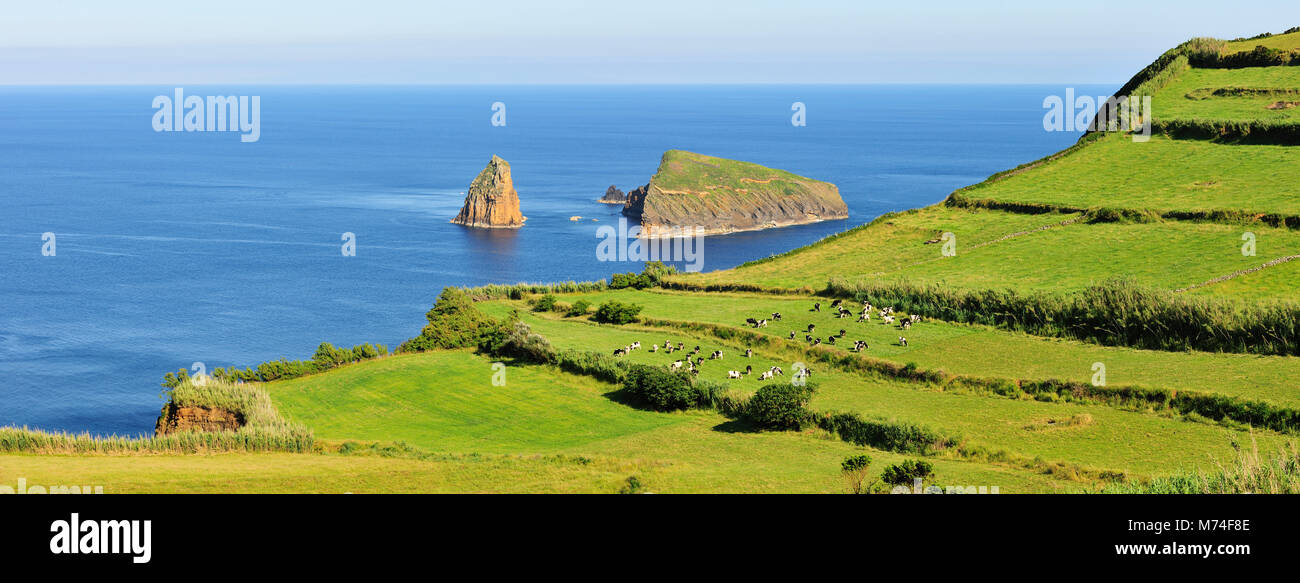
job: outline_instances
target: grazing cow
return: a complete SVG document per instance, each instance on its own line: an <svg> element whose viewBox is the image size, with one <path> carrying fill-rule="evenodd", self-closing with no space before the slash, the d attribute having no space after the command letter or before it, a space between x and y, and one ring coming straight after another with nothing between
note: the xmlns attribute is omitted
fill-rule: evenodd
<svg viewBox="0 0 1300 583"><path fill-rule="evenodd" d="M811 333L813 332L815 328L815 324L808 324L807 329L806 328L807 333Z"/></svg>
<svg viewBox="0 0 1300 583"><path fill-rule="evenodd" d="M840 329L838 336L841 338L843 338L846 334L846 330L844 329Z"/></svg>
<svg viewBox="0 0 1300 583"><path fill-rule="evenodd" d="M674 370L679 370L683 366L683 362L682 360L678 360L672 363L671 364L671 368Z"/></svg>
<svg viewBox="0 0 1300 583"><path fill-rule="evenodd" d="M709 359L722 359L723 357L723 353L720 349L716 351L712 352L709 357Z"/></svg>
<svg viewBox="0 0 1300 583"><path fill-rule="evenodd" d="M747 348L745 352L745 357L748 358L752 357L752 349Z"/></svg>
<svg viewBox="0 0 1300 583"><path fill-rule="evenodd" d="M838 299L837 299L832 302L831 307L838 307L842 304L842 300Z"/></svg>
<svg viewBox="0 0 1300 583"><path fill-rule="evenodd" d="M820 312L821 308L821 306L820 302L816 302L813 307L810 311L813 311Z"/></svg>
<svg viewBox="0 0 1300 583"><path fill-rule="evenodd" d="M789 334L789 339L795 339L796 335L796 333L795 331L791 331Z"/></svg>
<svg viewBox="0 0 1300 583"><path fill-rule="evenodd" d="M814 340L813 338L813 344L816 345L820 345L822 342L823 341L819 338L815 338Z"/></svg>
<svg viewBox="0 0 1300 583"><path fill-rule="evenodd" d="M771 319L776 320L778 321L782 319L781 313L777 312L773 312L771 315Z"/></svg>
<svg viewBox="0 0 1300 583"><path fill-rule="evenodd" d="M828 336L827 339L827 343L833 345L836 343L836 336Z"/></svg>
<svg viewBox="0 0 1300 583"><path fill-rule="evenodd" d="M751 374L753 369L752 365L747 365L745 369L745 374Z"/></svg>
<svg viewBox="0 0 1300 583"><path fill-rule="evenodd" d="M906 319L901 322L901 328L905 330L910 328L912 326L912 322L910 319Z"/></svg>
<svg viewBox="0 0 1300 583"><path fill-rule="evenodd" d="M813 340L813 337L810 335L805 335L805 341L810 342L814 341Z"/></svg>
<svg viewBox="0 0 1300 583"><path fill-rule="evenodd" d="M752 326L757 327L758 323L757 319L750 317L745 320L747 324Z"/></svg>
<svg viewBox="0 0 1300 583"><path fill-rule="evenodd" d="M766 327L768 323L768 320L764 319L758 321L757 325L754 327L759 328Z"/></svg>
<svg viewBox="0 0 1300 583"><path fill-rule="evenodd" d="M729 370L728 373L728 378L731 379L737 379L741 378L741 373L738 371L733 370Z"/></svg>
<svg viewBox="0 0 1300 583"><path fill-rule="evenodd" d="M900 345L905 347L908 346L908 342L906 338L901 336L900 336L898 341Z"/></svg>
<svg viewBox="0 0 1300 583"><path fill-rule="evenodd" d="M631 346L632 349L640 349L642 344L638 341L634 341Z"/></svg>
<svg viewBox="0 0 1300 583"><path fill-rule="evenodd" d="M651 354L657 352L659 348L658 344L653 344L651 349L650 350Z"/></svg>
<svg viewBox="0 0 1300 583"><path fill-rule="evenodd" d="M764 372L760 374L760 380L768 380L772 378L773 378L773 373L769 371L768 372Z"/></svg>
<svg viewBox="0 0 1300 583"><path fill-rule="evenodd" d="M613 351L613 355L616 356L622 356L626 354L626 350L621 348L620 349L616 349Z"/></svg>
<svg viewBox="0 0 1300 583"><path fill-rule="evenodd" d="M769 369L769 372L774 374L777 375L782 375L784 374L782 369L778 366L774 366Z"/></svg>

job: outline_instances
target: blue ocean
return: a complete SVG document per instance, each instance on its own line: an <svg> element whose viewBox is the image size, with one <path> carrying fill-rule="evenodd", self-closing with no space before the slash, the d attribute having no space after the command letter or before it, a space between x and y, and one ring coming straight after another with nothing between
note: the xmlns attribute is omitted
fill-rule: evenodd
<svg viewBox="0 0 1300 583"><path fill-rule="evenodd" d="M757 163L836 183L850 210L850 219L706 239L703 270L718 270L804 245L889 212L938 202L954 189L1069 146L1079 135L1043 131L1043 97L1064 92L1059 86L747 86L185 87L187 95L260 95L260 140L244 144L237 133L154 132L153 97L173 94L174 87L0 87L0 425L131 435L150 432L161 405L161 375L200 362L206 367L243 366L281 357L308 358L319 342L397 344L419 332L425 312L443 286L600 279L641 265L597 260L597 227L618 221L618 207L595 203L610 184L626 191L649 181L664 150L676 148ZM518 231L474 230L450 224L470 183L494 153L510 162L527 225ZM791 125L794 102L806 104L806 126ZM356 256L342 254L343 233L355 234ZM496 102L505 104L505 126L491 124ZM1104 95L1113 87L1077 87L1079 94ZM46 233L54 233L54 256L44 254Z"/></svg>

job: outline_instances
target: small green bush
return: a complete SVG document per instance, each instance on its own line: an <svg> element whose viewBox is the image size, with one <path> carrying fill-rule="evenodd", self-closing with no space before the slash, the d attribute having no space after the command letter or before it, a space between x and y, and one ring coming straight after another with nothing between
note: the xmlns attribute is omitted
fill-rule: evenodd
<svg viewBox="0 0 1300 583"><path fill-rule="evenodd" d="M619 325L631 323L635 321L637 316L643 308L639 305L621 302L614 300L609 300L600 305L594 314L594 318L596 322L615 324Z"/></svg>
<svg viewBox="0 0 1300 583"><path fill-rule="evenodd" d="M893 485L912 485L915 479L924 479L933 475L933 465L923 460L907 459L897 464L893 464L886 467L882 475L882 479L885 483Z"/></svg>
<svg viewBox="0 0 1300 583"><path fill-rule="evenodd" d="M591 303L586 300L576 300L565 314L566 317L576 317L585 316L590 309Z"/></svg>
<svg viewBox="0 0 1300 583"><path fill-rule="evenodd" d="M631 365L628 370L624 380L624 387L627 392L639 398L656 410L667 411L686 409L698 403L697 393L688 374L680 371L670 371L666 368L642 365Z"/></svg>
<svg viewBox="0 0 1300 583"><path fill-rule="evenodd" d="M772 383L760 387L747 405L747 416L757 425L765 429L776 430L799 430L810 421L811 415L806 406L813 392L811 385L802 386L786 383Z"/></svg>
<svg viewBox="0 0 1300 583"><path fill-rule="evenodd" d="M550 311L554 308L558 298L552 294L548 293L537 299L533 306L532 310L535 312L545 312Z"/></svg>

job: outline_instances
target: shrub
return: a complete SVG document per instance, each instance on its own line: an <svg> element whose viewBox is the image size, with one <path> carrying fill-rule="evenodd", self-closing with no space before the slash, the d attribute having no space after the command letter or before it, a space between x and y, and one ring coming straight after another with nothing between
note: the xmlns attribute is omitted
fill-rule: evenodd
<svg viewBox="0 0 1300 583"><path fill-rule="evenodd" d="M869 456L864 454L849 457L844 459L841 465L842 474L848 483L848 486L851 493L858 494L864 493L865 489L864 486L868 473L869 466L872 460Z"/></svg>
<svg viewBox="0 0 1300 583"><path fill-rule="evenodd" d="M806 407L813 391L812 386L801 386L785 383L772 383L762 386L749 401L746 414L754 423L763 428L773 430L797 430L810 420L811 416Z"/></svg>
<svg viewBox="0 0 1300 583"><path fill-rule="evenodd" d="M544 363L551 362L555 354L554 350L548 340L540 334L532 333L530 328L525 322L515 321L501 343L492 354L499 356L510 357L536 363Z"/></svg>
<svg viewBox="0 0 1300 583"><path fill-rule="evenodd" d="M624 485L620 489L618 493L621 494L639 494L645 492L645 486L638 476L632 475L627 478Z"/></svg>
<svg viewBox="0 0 1300 583"><path fill-rule="evenodd" d="M565 314L566 317L572 317L585 316L590 309L591 303L586 300L576 300Z"/></svg>
<svg viewBox="0 0 1300 583"><path fill-rule="evenodd" d="M917 479L924 479L933 475L933 467L929 462L922 460L907 459L899 463L887 466L882 474L882 479L885 483L893 485L911 485Z"/></svg>
<svg viewBox="0 0 1300 583"><path fill-rule="evenodd" d="M622 384L627 375L628 364L607 354L567 349L553 355L551 362L566 372L593 377L606 382L617 384Z"/></svg>
<svg viewBox="0 0 1300 583"><path fill-rule="evenodd" d="M540 298L533 304L533 312L544 312L553 310L557 301L557 299L555 295L548 293Z"/></svg>
<svg viewBox="0 0 1300 583"><path fill-rule="evenodd" d="M639 398L656 410L665 411L686 409L698 403L697 394L687 373L679 371L670 371L666 368L641 365L630 365L624 380L624 387L627 392Z"/></svg>
<svg viewBox="0 0 1300 583"><path fill-rule="evenodd" d="M595 312L594 319L598 322L614 324L627 324L635 321L637 316L643 308L639 305L621 302L614 300L610 300L603 303Z"/></svg>
<svg viewBox="0 0 1300 583"><path fill-rule="evenodd" d="M497 322L477 309L468 295L458 288L445 287L434 306L426 315L428 322L418 337L408 340L398 350L402 352L416 352L437 349L446 349L478 346L484 334L490 333L499 326Z"/></svg>
<svg viewBox="0 0 1300 583"><path fill-rule="evenodd" d="M646 262L642 273L638 274L633 272L613 274L608 287L612 289L622 289L626 288L643 289L660 286L664 278L677 273L677 269L658 261Z"/></svg>

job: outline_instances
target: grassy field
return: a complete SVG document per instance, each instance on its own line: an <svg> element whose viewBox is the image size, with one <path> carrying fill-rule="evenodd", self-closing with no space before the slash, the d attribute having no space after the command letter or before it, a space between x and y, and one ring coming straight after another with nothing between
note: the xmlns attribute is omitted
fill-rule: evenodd
<svg viewBox="0 0 1300 583"><path fill-rule="evenodd" d="M774 287L822 289L833 276L850 282L870 279L946 284L971 289L1036 289L1069 293L1120 275L1130 277L1142 285L1173 290L1187 288L1300 251L1300 234L1284 228L1170 221L1150 223L1059 224L1066 215L1055 214L1033 215L933 207L849 233L827 246L813 246L777 258L727 271L677 277L679 281L697 284L746 283ZM955 257L942 257L939 244L925 244L946 230L955 234L958 242ZM1242 256L1242 235L1248 231L1256 235L1256 256ZM949 223L953 216L972 216L972 225ZM1289 299L1284 292L1273 294L1276 299ZM1033 225L1050 226L1035 231Z"/></svg>
<svg viewBox="0 0 1300 583"><path fill-rule="evenodd" d="M445 492L524 493L608 493L617 491L629 476L645 469L635 462L608 460L584 461L550 456L447 456L443 459L413 459L331 454L260 454L117 456L74 456L0 455L0 485L16 487L18 478L25 478L28 485L66 485L103 486L103 493L421 493Z"/></svg>
<svg viewBox="0 0 1300 583"><path fill-rule="evenodd" d="M881 218L869 225L850 230L831 241L822 242L765 260L750 263L731 270L675 276L683 281L702 285L728 283L746 283L772 287L822 289L831 276L877 276L889 274L914 265L942 261L940 238L944 232L958 233L958 251L978 245L988 245L1000 238L1017 233L1023 233L1046 227L1055 228L1060 222L1076 217L1072 215L1030 215L970 210L938 206Z"/></svg>
<svg viewBox="0 0 1300 583"><path fill-rule="evenodd" d="M1263 46L1270 48L1285 50L1293 50L1300 49L1300 32L1294 32L1286 34L1276 34L1266 38L1258 39L1227 42L1224 48L1224 53L1233 53L1253 50L1257 46Z"/></svg>
<svg viewBox="0 0 1300 583"><path fill-rule="evenodd" d="M1300 155L1293 147L1266 145L1230 145L1190 140L1175 140L1155 135L1149 142L1139 143L1118 134L1104 138L1060 159L969 192L968 196L1006 202L1042 203L1077 208L1108 207L1173 211L1218 210L1247 210L1260 213L1300 214Z"/></svg>
<svg viewBox="0 0 1300 583"><path fill-rule="evenodd" d="M842 410L918 423L968 438L972 443L1001 448L1030 457L1124 471L1139 475L1164 472L1233 456L1232 442L1250 439L1243 433L1212 425L1094 405L1012 400L1000 397L957 394L930 389L923 385L868 377L818 366L815 378L819 388L811 406L818 410ZM741 369L750 362L766 367L773 362L791 371L795 356L759 352L749 360L736 354L735 347L716 340L670 332L592 324L572 319L560 320L525 314L525 321L559 348L601 350L640 341L645 346L665 340L701 346L704 355L719 348L727 355L722 362L706 362L700 377L727 384L742 391L754 390L761 384L753 378L727 381L726 370ZM1047 421L1086 414L1095 421L1084 427L1043 429ZM633 352L626 358L643 364L666 364L680 355L653 354L644 349ZM1262 443L1277 444L1284 439L1268 432L1255 432ZM1102 447L1119 443L1124 447Z"/></svg>
<svg viewBox="0 0 1300 583"><path fill-rule="evenodd" d="M1280 102L1300 102L1300 68L1291 66L1277 66L1240 69L1189 69L1153 96L1152 109L1155 117L1161 119L1210 119L1294 121L1300 118L1300 109L1295 107L1269 108ZM1272 93L1241 95L1232 94L1234 89L1265 90L1278 90ZM1219 89L1229 90L1225 95L1214 94Z"/></svg>
<svg viewBox="0 0 1300 583"><path fill-rule="evenodd" d="M537 366L509 366L504 388L490 384L491 362L464 350L399 356L343 367L327 373L267 385L288 417L314 425L319 436L326 439L399 440L428 451L465 453L506 452L536 456L561 454L621 461L650 486L663 491L834 492L841 488L837 469L840 459L867 450L830 437L811 434L756 432L712 412L656 413L619 403L612 394L618 387ZM1012 491L1082 488L1021 470L945 459L945 476L963 483L997 483ZM646 334L612 329L592 332L573 323L558 323L550 332L559 346L579 345L582 337L614 342L626 335ZM876 459L898 461L903 457L889 452L870 451ZM489 479L475 475L474 485Z"/></svg>
<svg viewBox="0 0 1300 583"><path fill-rule="evenodd" d="M843 328L849 331L846 341L865 340L870 346L865 355L903 363L914 362L921 366L960 374L997 376L1022 379L1060 379L1086 381L1092 377L1092 363L1105 362L1109 384L1128 384L1219 393L1300 408L1300 390L1292 380L1300 375L1300 358L1207 353L1179 353L1103 346L999 330L981 326L953 324L940 321L925 321L904 333L873 318L870 324L835 318L829 309L819 313L808 312L812 302L825 299L775 297L755 294L702 294L678 292L624 290L571 296L574 300L582 297L596 303L612 299L643 305L645 316L660 319L743 327L745 319L781 312L784 318L754 331L784 339L794 330L801 341L806 324L815 324L821 337ZM570 338L568 328L557 328L550 319L529 319L546 335L558 334L558 341L581 341L581 336ZM486 311L502 317L512 308L522 309L523 303L490 302L482 307ZM629 334L588 349L611 349L640 339ZM665 338L652 337L653 343L686 340L669 335ZM901 333L909 338L909 346L901 346L895 341ZM632 359L650 358L646 353L633 352Z"/></svg>

